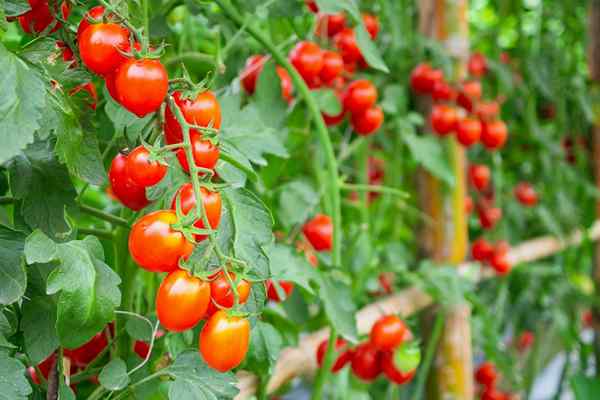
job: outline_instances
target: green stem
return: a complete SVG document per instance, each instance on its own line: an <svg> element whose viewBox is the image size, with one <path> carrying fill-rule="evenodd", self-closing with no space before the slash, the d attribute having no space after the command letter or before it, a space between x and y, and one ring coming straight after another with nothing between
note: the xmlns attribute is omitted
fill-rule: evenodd
<svg viewBox="0 0 600 400"><path fill-rule="evenodd" d="M11 204L12 204L17 201L15 198L8 196L1 196L0 199L0 205Z"/></svg>
<svg viewBox="0 0 600 400"><path fill-rule="evenodd" d="M109 213L103 211L93 207L82 204L80 204L80 210L88 214L100 219L108 222L114 225L123 226L121 227L129 228L129 224L127 220Z"/></svg>
<svg viewBox="0 0 600 400"><path fill-rule="evenodd" d="M111 240L114 239L114 235L113 235L112 231L104 230L93 228L86 228L82 227L77 229L78 233L84 235L92 235L96 236L100 238Z"/></svg>
<svg viewBox="0 0 600 400"><path fill-rule="evenodd" d="M398 189L385 186L374 185L364 184L359 184L341 183L341 189L345 191L354 191L366 193L367 192L373 192L393 195L404 198L408 198L410 196L406 193Z"/></svg>
<svg viewBox="0 0 600 400"><path fill-rule="evenodd" d="M215 64L215 59L213 55L196 52L188 51L190 52L184 52L167 59L166 59L164 63L166 67L170 67L180 62L188 60L190 61L201 62L211 64Z"/></svg>
<svg viewBox="0 0 600 400"><path fill-rule="evenodd" d="M326 353L321 367L319 370L315 380L314 388L312 396L312 400L319 400L323 398L323 393L324 385L327 379L333 365L335 361L335 344L337 340L337 333L334 327L331 327L330 333L328 341Z"/></svg>
<svg viewBox="0 0 600 400"><path fill-rule="evenodd" d="M425 355L418 372L414 392L412 398L414 400L419 400L423 398L423 392L425 387L425 383L435 354L435 351L443 330L445 318L445 312L438 310L434 323L433 329L426 348Z"/></svg>

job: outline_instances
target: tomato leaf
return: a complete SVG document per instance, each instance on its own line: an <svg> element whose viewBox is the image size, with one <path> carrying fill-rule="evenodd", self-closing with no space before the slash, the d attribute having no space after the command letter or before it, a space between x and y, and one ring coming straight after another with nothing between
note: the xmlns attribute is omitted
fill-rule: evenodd
<svg viewBox="0 0 600 400"><path fill-rule="evenodd" d="M8 17L17 16L22 14L32 9L29 3L25 0L4 0L3 3L4 14Z"/></svg>
<svg viewBox="0 0 600 400"><path fill-rule="evenodd" d="M342 106L340 101L332 89L317 89L311 91L316 100L320 110L325 113L329 115L338 115L342 110Z"/></svg>
<svg viewBox="0 0 600 400"><path fill-rule="evenodd" d="M60 376L62 377L59 377L59 394L58 398L61 400L76 400L76 397L71 387L66 384L64 376Z"/></svg>
<svg viewBox="0 0 600 400"><path fill-rule="evenodd" d="M268 255L270 262L270 267L272 279L276 281L282 280L291 281L302 287L310 293L314 294L313 289L309 283L319 282L320 277L314 268L308 263L303 255L296 253L292 247L281 244L275 244L268 249Z"/></svg>
<svg viewBox="0 0 600 400"><path fill-rule="evenodd" d="M169 400L213 400L219 398L234 398L240 390L235 386L237 382L234 374L230 372L220 373L212 369L204 362L199 354L196 350L190 350L180 354L172 365L168 367L166 372L174 378L174 381L169 384Z"/></svg>
<svg viewBox="0 0 600 400"><path fill-rule="evenodd" d="M128 385L130 380L127 371L126 363L121 358L115 358L105 365L98 377L101 385L105 388L111 391L124 389Z"/></svg>
<svg viewBox="0 0 600 400"><path fill-rule="evenodd" d="M402 136L403 140L408 146L415 160L425 168L429 172L443 181L450 186L454 186L454 177L446 155L443 150L443 145L438 138L431 135L418 136L412 133L405 132Z"/></svg>
<svg viewBox="0 0 600 400"><path fill-rule="evenodd" d="M356 314L356 307L352 300L350 287L338 280L324 274L321 275L319 295L324 305L325 312L330 322L336 329L341 336L354 343L358 341L358 335L355 316Z"/></svg>
<svg viewBox="0 0 600 400"><path fill-rule="evenodd" d="M25 376L25 366L18 360L8 357L7 355L0 352L0 399L7 400L26 400L33 390Z"/></svg>
<svg viewBox="0 0 600 400"><path fill-rule="evenodd" d="M52 299L45 296L46 297L35 297L23 304L23 316L21 322L21 327L23 331L25 347L28 356L33 363L37 364L45 359L59 347L59 341L55 326L57 318L57 314L56 305Z"/></svg>
<svg viewBox="0 0 600 400"><path fill-rule="evenodd" d="M125 328L129 336L137 340L141 340L149 342L151 340L152 336L153 329L149 326L147 322L139 318L132 318L134 317L128 319L126 323Z"/></svg>
<svg viewBox="0 0 600 400"><path fill-rule="evenodd" d="M262 375L266 373L270 373L276 362L283 345L281 334L271 324L261 321L257 321L256 325L252 327L250 341L249 352L245 362L246 368Z"/></svg>
<svg viewBox="0 0 600 400"><path fill-rule="evenodd" d="M57 247L56 243L49 238L42 232L40 230L36 230L29 235L25 241L24 249L27 263L29 264L40 263L47 263L56 258Z"/></svg>
<svg viewBox="0 0 600 400"><path fill-rule="evenodd" d="M276 127L281 126L286 116L287 103L282 99L281 90L281 81L276 72L275 62L269 60L263 67L258 78L257 83L256 92L254 97L256 106L262 121L269 126Z"/></svg>
<svg viewBox="0 0 600 400"><path fill-rule="evenodd" d="M279 222L284 226L289 228L295 225L306 221L318 204L320 196L310 184L304 181L297 180L284 184L279 191L279 211L277 214L279 217Z"/></svg>
<svg viewBox="0 0 600 400"><path fill-rule="evenodd" d="M586 376L581 372L573 376L570 380L570 384L573 390L576 400L590 400L595 398L600 391L600 379Z"/></svg>
<svg viewBox="0 0 600 400"><path fill-rule="evenodd" d="M473 289L473 283L458 273L456 267L451 265L445 266L434 265L429 261L423 261L419 267L417 276L411 275L407 275L407 279L412 280L416 286L420 287L436 300L440 305L449 306L463 303L465 300L465 293Z"/></svg>
<svg viewBox="0 0 600 400"><path fill-rule="evenodd" d="M25 235L6 226L0 224L0 303L5 305L10 304L18 300L24 295L27 284L27 276L24 264L22 261L22 256L24 247Z"/></svg>
<svg viewBox="0 0 600 400"><path fill-rule="evenodd" d="M266 289L264 284L254 284L249 296L246 302L243 306L243 311L252 315L249 318L252 327L254 326L257 320L256 314L257 315L263 311L267 298Z"/></svg>

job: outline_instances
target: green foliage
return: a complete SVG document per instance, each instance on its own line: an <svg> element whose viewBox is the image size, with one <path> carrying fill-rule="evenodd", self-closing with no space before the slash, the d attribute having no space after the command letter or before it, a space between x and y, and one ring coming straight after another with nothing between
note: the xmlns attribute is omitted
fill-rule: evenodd
<svg viewBox="0 0 600 400"><path fill-rule="evenodd" d="M26 400L32 392L31 386L25 377L25 368L21 362L13 358L10 358L0 352L0 399L5 400Z"/></svg>

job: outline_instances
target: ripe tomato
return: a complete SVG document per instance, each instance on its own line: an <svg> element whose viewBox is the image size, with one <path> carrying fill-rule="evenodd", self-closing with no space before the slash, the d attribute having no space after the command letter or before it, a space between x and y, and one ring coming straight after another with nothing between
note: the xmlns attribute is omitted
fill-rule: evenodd
<svg viewBox="0 0 600 400"><path fill-rule="evenodd" d="M127 59L118 50L125 51L129 48L129 31L121 25L110 23L100 23L91 25L84 30L79 39L79 49L81 58L85 66L92 71L100 75L105 75L113 71Z"/></svg>
<svg viewBox="0 0 600 400"><path fill-rule="evenodd" d="M485 386L489 386L494 385L496 381L498 376L496 369L493 363L488 361L482 363L477 369L475 374L475 378L477 382Z"/></svg>
<svg viewBox="0 0 600 400"><path fill-rule="evenodd" d="M248 349L250 336L250 325L247 319L234 316L228 316L225 311L219 310L212 316L208 320L202 329L199 338L199 349L206 363L212 368L222 372L228 371L236 367L242 362L246 355Z"/></svg>
<svg viewBox="0 0 600 400"><path fill-rule="evenodd" d="M145 188L136 184L131 180L126 171L127 158L124 154L120 153L113 159L108 175L109 175L110 187L113 194L123 205L135 211L139 211L150 203L146 197Z"/></svg>
<svg viewBox="0 0 600 400"><path fill-rule="evenodd" d="M444 104L437 104L432 107L430 118L430 122L434 132L441 136L445 136L451 132L456 128L457 122L457 114L455 108Z"/></svg>
<svg viewBox="0 0 600 400"><path fill-rule="evenodd" d="M345 340L341 338L337 338L335 346L335 353L338 354L336 359L333 365L332 364L331 372L335 373L341 370L345 365L351 361L352 357L352 352L349 348L348 344ZM324 339L318 346L316 354L317 363L321 368L326 353L328 344L328 340Z"/></svg>
<svg viewBox="0 0 600 400"><path fill-rule="evenodd" d="M181 258L187 258L193 250L194 245L187 240L182 233L172 229L171 225L177 222L177 217L175 212L170 210L158 210L143 216L133 224L129 237L129 250L131 255L135 262L143 268L152 272L169 272L177 269Z"/></svg>
<svg viewBox="0 0 600 400"><path fill-rule="evenodd" d="M107 73L104 77L106 87L108 92L112 98L114 100L118 102L119 97L117 91L115 83L115 80L116 74L114 70L113 72Z"/></svg>
<svg viewBox="0 0 600 400"><path fill-rule="evenodd" d="M18 20L24 32L31 34L36 34L44 32L51 24L54 24L49 33L52 33L56 31L62 26L61 22L57 21L54 15L57 14L57 10L50 10L50 6L48 0L28 0L31 9L22 15L18 16ZM67 20L70 13L70 6L68 2L62 2L60 10L63 20Z"/></svg>
<svg viewBox="0 0 600 400"><path fill-rule="evenodd" d="M523 352L527 350L531 347L535 340L535 336L533 332L527 330L522 332L520 336L518 338L516 345L519 351Z"/></svg>
<svg viewBox="0 0 600 400"><path fill-rule="evenodd" d="M454 101L457 95L456 92L448 83L443 80L439 80L434 83L431 93L433 101Z"/></svg>
<svg viewBox="0 0 600 400"><path fill-rule="evenodd" d="M323 66L320 72L319 77L321 81L326 84L329 84L344 71L344 63L342 58L337 52L331 51L323 51Z"/></svg>
<svg viewBox="0 0 600 400"><path fill-rule="evenodd" d="M381 373L381 352L369 342L364 342L355 349L352 357L351 366L353 373L359 378L368 382L373 381Z"/></svg>
<svg viewBox="0 0 600 400"><path fill-rule="evenodd" d="M500 104L496 101L481 101L475 105L475 111L478 117L483 121L490 121L495 120L498 116L500 112Z"/></svg>
<svg viewBox="0 0 600 400"><path fill-rule="evenodd" d="M322 51L318 45L309 41L301 41L289 52L289 60L306 82L311 82L318 77L323 65L323 55Z"/></svg>
<svg viewBox="0 0 600 400"><path fill-rule="evenodd" d="M173 93L174 101L179 108L186 122L201 127L211 127L217 130L221 128L221 108L215 95L212 91L208 90L198 94L195 99L185 98L181 92L177 91ZM180 125L169 105L165 112L165 138L167 144L174 144L183 142L183 133ZM202 132L197 129L191 128L190 132L202 135Z"/></svg>
<svg viewBox="0 0 600 400"><path fill-rule="evenodd" d="M478 209L479 222L483 229L492 229L501 218L502 216L502 210L497 207L483 206L479 206Z"/></svg>
<svg viewBox="0 0 600 400"><path fill-rule="evenodd" d="M340 113L338 115L334 115L332 116L322 112L322 114L324 121L327 126L335 126L340 124L344 119L346 114L344 110L342 109Z"/></svg>
<svg viewBox="0 0 600 400"><path fill-rule="evenodd" d="M316 13L319 11L318 7L315 1L316 0L305 0L305 3L311 12Z"/></svg>
<svg viewBox="0 0 600 400"><path fill-rule="evenodd" d="M470 75L477 78L481 77L487 73L487 62L486 58L483 54L479 53L473 53L470 57L468 63L468 71Z"/></svg>
<svg viewBox="0 0 600 400"><path fill-rule="evenodd" d="M208 139L204 140L202 135L195 132L190 135L193 158L196 166L207 169L214 169L219 159L220 152L219 147L214 144ZM183 148L176 149L176 155L184 171L188 173L190 172L189 165L185 149Z"/></svg>
<svg viewBox="0 0 600 400"><path fill-rule="evenodd" d="M331 250L332 244L333 225L329 216L322 214L317 214L316 216L305 224L303 228L303 232L310 244L318 251L322 251Z"/></svg>
<svg viewBox="0 0 600 400"><path fill-rule="evenodd" d="M469 214L472 212L473 208L473 201L471 197L467 195L466 197L465 195L465 211L468 215Z"/></svg>
<svg viewBox="0 0 600 400"><path fill-rule="evenodd" d="M483 238L479 238L473 242L471 250L471 254L473 259L480 262L483 262L488 260L492 254L494 250L491 244Z"/></svg>
<svg viewBox="0 0 600 400"><path fill-rule="evenodd" d="M92 110L96 110L97 103L98 97L95 85L92 82L88 82L77 86L69 91L69 96L73 96L83 91L83 92L87 93L88 99L88 105Z"/></svg>
<svg viewBox="0 0 600 400"><path fill-rule="evenodd" d="M221 193L211 191L204 187L200 187L200 192L202 199L203 208L208 220L211 229L216 229L219 225L221 217L222 208ZM172 210L176 210L177 202L178 197L180 200L181 210L185 216L191 211L194 212L196 205L196 200L192 183L189 182L182 185L178 190L172 201L171 206ZM194 224L194 226L201 229L205 229L205 226L202 218L199 218ZM196 241L203 241L207 236L205 235L195 235Z"/></svg>
<svg viewBox="0 0 600 400"><path fill-rule="evenodd" d="M380 128L382 124L384 119L384 115L382 109L378 107L372 107L367 109L362 112L356 112L351 114L351 124L353 128L358 134L363 136L367 136L374 133Z"/></svg>
<svg viewBox="0 0 600 400"><path fill-rule="evenodd" d="M64 356L69 357L74 366L84 368L98 356L108 345L108 338L104 329L94 336L87 342L78 348L72 349L64 349ZM114 335L114 325L108 324L109 328L111 331L111 335Z"/></svg>
<svg viewBox="0 0 600 400"><path fill-rule="evenodd" d="M432 93L434 87L437 82L443 82L444 80L443 72L439 69L433 69L428 63L421 63L414 68L411 74L410 81L411 86L414 92L418 94L425 94Z"/></svg>
<svg viewBox="0 0 600 400"><path fill-rule="evenodd" d="M211 296L211 287L210 283L191 275L188 270L178 269L170 273L164 278L157 292L156 299L156 308L157 316L161 324L169 331L180 332L194 327L205 315L207 311Z"/></svg>
<svg viewBox="0 0 600 400"><path fill-rule="evenodd" d="M288 73L283 67L277 66L276 68L276 72L280 78L280 82L282 94L282 98L289 103L293 100L292 91L293 87L291 78Z"/></svg>
<svg viewBox="0 0 600 400"><path fill-rule="evenodd" d="M148 354L150 350L150 345L149 343L142 340L136 340L134 343L134 351L140 358L145 359ZM155 338L156 339L158 339L164 336L164 331L160 329L156 331Z"/></svg>
<svg viewBox="0 0 600 400"><path fill-rule="evenodd" d="M133 182L135 184L143 187L152 186L161 181L167 172L167 166L157 161L149 161L150 153L144 146L138 146L132 151L128 155L126 163L126 173Z"/></svg>
<svg viewBox="0 0 600 400"><path fill-rule="evenodd" d="M482 123L477 119L468 117L464 117L466 118L459 119L456 125L456 137L459 143L466 147L469 147L479 141L481 135L482 127Z"/></svg>
<svg viewBox="0 0 600 400"><path fill-rule="evenodd" d="M101 22L104 15L105 10L104 6L99 5L91 8L84 15L79 24L77 31L77 38L79 42L81 37L81 36L85 29L93 23L89 20L96 22Z"/></svg>
<svg viewBox="0 0 600 400"><path fill-rule="evenodd" d="M337 13L333 14L320 14L318 18L317 24L315 30L315 34L320 37L324 33L329 37L334 37L338 33L344 29L346 24L346 19L344 13Z"/></svg>
<svg viewBox="0 0 600 400"><path fill-rule="evenodd" d="M521 182L515 187L514 192L515 196L520 203L525 206L530 207L535 206L538 201L538 196L535 190L532 185L527 182Z"/></svg>
<svg viewBox="0 0 600 400"><path fill-rule="evenodd" d="M505 275L509 273L512 267L512 266L508 258L509 244L503 241L502 241L496 244L494 251L489 261L490 266L496 271L497 275Z"/></svg>
<svg viewBox="0 0 600 400"><path fill-rule="evenodd" d="M265 55L253 55L246 60L245 66L240 76L240 79L242 86L247 93L252 94L254 93L259 74L262 70L262 68L267 59Z"/></svg>
<svg viewBox="0 0 600 400"><path fill-rule="evenodd" d="M489 168L487 166L480 164L474 164L469 166L468 173L471 185L475 188L480 192L484 190L488 187L491 175Z"/></svg>
<svg viewBox="0 0 600 400"><path fill-rule="evenodd" d="M57 39L56 44L56 48L60 50L61 52L62 58L65 63L69 65L69 68L74 68L77 66L77 62L75 59L74 54L71 48L70 48L62 41Z"/></svg>
<svg viewBox="0 0 600 400"><path fill-rule="evenodd" d="M373 326L370 333L370 341L376 348L383 351L387 350L391 350L402 344L406 337L408 329L403 321L398 317L394 315L388 315L380 318Z"/></svg>
<svg viewBox="0 0 600 400"><path fill-rule="evenodd" d="M381 358L381 367L384 374L389 380L399 385L401 385L410 382L413 378L416 372L416 368L408 372L403 372L395 366L394 359L394 351L387 351L382 353Z"/></svg>
<svg viewBox="0 0 600 400"><path fill-rule="evenodd" d="M207 314L209 317L221 308L232 308L235 302L235 297L228 279L221 270L210 283L211 291L211 297L212 301L209 304ZM236 286L239 304L245 304L249 296L251 288L251 283L243 279L240 279ZM230 271L229 276L232 282L235 282L236 274Z"/></svg>
<svg viewBox="0 0 600 400"><path fill-rule="evenodd" d="M349 84L343 96L343 104L345 109L353 113L359 113L374 106L378 97L378 93L376 88L369 80L363 79L361 80L356 80Z"/></svg>
<svg viewBox="0 0 600 400"><path fill-rule="evenodd" d="M363 13L362 16L363 22L365 26L366 31L368 32L372 40L374 40L377 38L379 30L380 29L378 17L374 15L366 13Z"/></svg>
<svg viewBox="0 0 600 400"><path fill-rule="evenodd" d="M357 44L354 30L350 28L345 28L337 34L334 38L335 47L339 50L344 62L350 64L355 63L362 59L362 54Z"/></svg>
<svg viewBox="0 0 600 400"><path fill-rule="evenodd" d="M270 280L267 280L267 295L269 299L276 302L280 302L288 298L291 294L294 288L293 282L281 280L277 282L285 294L285 299L282 299L279 295L274 283Z"/></svg>
<svg viewBox="0 0 600 400"><path fill-rule="evenodd" d="M494 150L503 147L507 139L508 135L506 124L502 120L498 120L491 122L487 122L483 124L483 128L481 136L481 140L485 147L490 150Z"/></svg>
<svg viewBox="0 0 600 400"><path fill-rule="evenodd" d="M150 113L157 111L160 107L168 91L168 78L167 71L159 60L151 59L131 59L124 62L119 68L115 77L115 86L119 99L119 103L126 109L141 118Z"/></svg>
<svg viewBox="0 0 600 400"><path fill-rule="evenodd" d="M481 83L478 81L467 81L462 84L461 89L458 95L457 99L457 103L466 110L470 112L473 110L473 104L481 99L482 92Z"/></svg>

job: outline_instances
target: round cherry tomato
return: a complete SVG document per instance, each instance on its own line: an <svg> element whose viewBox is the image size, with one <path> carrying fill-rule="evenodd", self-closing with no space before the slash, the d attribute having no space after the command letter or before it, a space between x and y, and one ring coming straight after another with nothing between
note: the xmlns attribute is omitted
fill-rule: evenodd
<svg viewBox="0 0 600 400"><path fill-rule="evenodd" d="M483 130L481 136L481 140L485 147L489 150L494 150L503 147L507 139L508 135L508 131L505 123L500 120L489 122L483 123Z"/></svg>
<svg viewBox="0 0 600 400"><path fill-rule="evenodd" d="M453 101L457 95L455 90L447 83L443 80L439 80L434 82L431 93L433 101Z"/></svg>
<svg viewBox="0 0 600 400"><path fill-rule="evenodd" d="M406 337L408 329L403 321L398 317L394 315L388 315L380 318L373 326L370 333L370 341L376 348L383 351L387 350L391 350L402 344Z"/></svg>
<svg viewBox="0 0 600 400"><path fill-rule="evenodd" d="M131 255L135 262L143 268L152 272L169 272L177 269L181 258L187 258L193 250L194 245L187 240L182 233L174 230L171 225L177 222L177 217L175 212L170 210L159 210L145 215L136 221L132 227L129 237L129 250Z"/></svg>
<svg viewBox="0 0 600 400"><path fill-rule="evenodd" d="M378 93L376 88L369 80L363 79L361 80L357 80L349 84L344 94L343 99L344 108L353 113L359 113L374 106L378 97Z"/></svg>
<svg viewBox="0 0 600 400"><path fill-rule="evenodd" d="M43 32L52 24L54 24L49 33L52 33L59 29L62 25L54 16L58 10L51 11L49 3L47 0L28 0L31 9L22 15L18 16L18 20L24 32L31 34L37 34ZM62 2L60 11L64 20L68 19L70 12L70 7L68 2Z"/></svg>
<svg viewBox="0 0 600 400"><path fill-rule="evenodd" d="M267 280L267 295L269 299L276 302L280 302L288 298L291 294L294 288L293 282L281 280L277 282L285 294L285 299L281 298L274 284L271 280Z"/></svg>
<svg viewBox="0 0 600 400"><path fill-rule="evenodd" d="M321 214L317 214L316 216L305 224L303 228L303 232L307 239L317 251L322 251L331 250L332 245L333 225L329 216Z"/></svg>
<svg viewBox="0 0 600 400"><path fill-rule="evenodd" d="M428 63L421 63L416 66L411 73L410 82L413 91L418 94L427 94L432 92L436 82L443 82L444 80L443 72L439 69L433 69Z"/></svg>
<svg viewBox="0 0 600 400"><path fill-rule="evenodd" d="M474 118L466 117L457 121L456 128L456 137L459 143L466 147L469 147L479 141L481 135L482 127L480 120Z"/></svg>
<svg viewBox="0 0 600 400"><path fill-rule="evenodd" d="M312 42L306 41L301 41L289 52L289 59L292 64L305 81L310 82L314 81L314 79L318 77L323 65L323 55L322 51L318 45Z"/></svg>
<svg viewBox="0 0 600 400"><path fill-rule="evenodd" d="M124 62L119 68L115 77L115 86L119 99L119 103L126 109L141 118L150 113L157 111L162 103L168 91L168 78L167 71L159 60L151 59L131 59Z"/></svg>
<svg viewBox="0 0 600 400"><path fill-rule="evenodd" d="M162 282L158 290L156 297L156 308L157 316L161 324L169 331L180 332L194 327L205 315L207 311L211 296L211 287L210 283L193 276L186 270L180 269L172 272L167 275Z"/></svg>
<svg viewBox="0 0 600 400"><path fill-rule="evenodd" d="M129 31L122 26L112 23L101 23L97 24L93 24L84 30L79 39L79 49L81 58L85 66L92 71L100 75L105 75L113 71L126 60L126 57L119 52L129 50Z"/></svg>
<svg viewBox="0 0 600 400"><path fill-rule="evenodd" d="M475 111L478 117L483 121L491 121L495 120L498 116L500 112L500 104L496 101L482 101L477 103L475 107Z"/></svg>
<svg viewBox="0 0 600 400"><path fill-rule="evenodd" d="M315 0L305 0L305 3L306 5L312 13L317 13L319 10Z"/></svg>
<svg viewBox="0 0 600 400"><path fill-rule="evenodd" d="M498 375L494 364L488 361L489 362L483 362L477 369L475 374L475 378L477 382L485 386L491 386L496 382Z"/></svg>
<svg viewBox="0 0 600 400"><path fill-rule="evenodd" d="M335 126L340 124L344 120L346 113L346 112L342 106L339 114L335 115L329 115L322 111L322 115L325 122L327 126ZM341 95L337 94L338 98L340 101L342 104L342 100Z"/></svg>
<svg viewBox="0 0 600 400"><path fill-rule="evenodd" d="M487 166L480 164L474 164L469 166L468 173L471 184L475 188L480 192L484 190L488 187L491 175L489 168Z"/></svg>
<svg viewBox="0 0 600 400"><path fill-rule="evenodd" d="M343 72L344 67L344 63L342 58L337 52L331 51L323 51L323 66L320 72L319 76L321 81L326 84L330 84L331 82Z"/></svg>
<svg viewBox="0 0 600 400"><path fill-rule="evenodd" d="M354 30L350 28L345 28L334 36L334 43L336 47L339 51L345 63L349 63L350 64L355 63L362 59L362 54L357 44Z"/></svg>
<svg viewBox="0 0 600 400"><path fill-rule="evenodd" d="M532 185L527 182L521 182L515 187L514 192L515 196L520 203L525 206L530 207L535 206L538 201L538 196L535 190Z"/></svg>
<svg viewBox="0 0 600 400"><path fill-rule="evenodd" d="M480 224L482 228L487 230L492 229L501 218L502 216L502 210L497 207L479 206L478 209L478 213Z"/></svg>
<svg viewBox="0 0 600 400"><path fill-rule="evenodd" d="M127 157L120 152L113 160L108 174L109 178L111 191L120 202L127 207L135 211L138 211L147 206L149 202L146 196L145 188L136 184L131 180L126 171Z"/></svg>
<svg viewBox="0 0 600 400"><path fill-rule="evenodd" d="M214 144L208 139L203 139L202 135L195 132L192 132L190 137L193 157L197 167L208 169L214 169L219 159L220 152L219 147ZM189 166L186 152L184 148L180 148L176 150L176 154L181 166L185 172L190 173ZM201 171L200 174L204 174Z"/></svg>
<svg viewBox="0 0 600 400"><path fill-rule="evenodd" d="M468 63L468 71L471 76L476 77L481 77L487 73L487 62L486 58L483 54L479 53L475 53L470 56Z"/></svg>
<svg viewBox="0 0 600 400"><path fill-rule="evenodd" d="M216 229L219 225L221 217L222 208L221 193L211 191L204 187L200 187L200 193L202 200L203 208L209 222L211 229ZM177 204L177 199L179 198L182 214L187 215L190 211L194 212L196 205L196 200L192 183L189 182L182 185L178 190L172 201L171 206L172 210L176 210ZM201 229L205 229L205 226L202 218L199 218L194 224L194 226ZM195 235L196 241L203 241L207 236L205 235Z"/></svg>
<svg viewBox="0 0 600 400"><path fill-rule="evenodd" d="M215 95L212 91L208 90L198 94L195 99L188 98L184 98L182 93L178 91L174 92L173 96L176 104L179 108L186 122L201 127L211 127L217 130L221 128L221 111L220 106ZM181 143L183 140L183 133L180 125L170 107L167 107L165 113L165 136L167 144ZM202 132L197 129L191 128L190 132L202 135Z"/></svg>
<svg viewBox="0 0 600 400"><path fill-rule="evenodd" d="M522 332L520 336L518 338L516 346L520 352L523 352L529 349L533 344L535 340L535 336L533 332L527 330Z"/></svg>
<svg viewBox="0 0 600 400"><path fill-rule="evenodd" d="M374 40L377 38L380 27L379 25L379 21L377 16L365 13L363 13L362 16L363 22L367 31L369 34L372 40Z"/></svg>
<svg viewBox="0 0 600 400"><path fill-rule="evenodd" d="M382 109L378 107L367 108L364 112L357 112L351 114L351 124L353 128L358 134L363 136L367 136L377 131L381 126L383 122L384 116Z"/></svg>
<svg viewBox="0 0 600 400"><path fill-rule="evenodd" d="M437 104L432 107L430 118L431 126L435 133L439 134L440 136L444 136L448 134L453 131L456 127L457 123L457 115L456 111L453 107L443 104Z"/></svg>
<svg viewBox="0 0 600 400"><path fill-rule="evenodd" d="M234 292L231 289L230 283L223 271L219 271L210 284L211 288L211 296L212 300L209 304L207 315L210 316L221 308L229 308L233 307L235 300ZM251 288L251 283L241 278L237 283L236 287L238 295L238 300L239 304L245 304L249 296ZM236 276L234 272L229 272L229 276L232 282L235 282Z"/></svg>
<svg viewBox="0 0 600 400"><path fill-rule="evenodd" d="M414 370L407 372L403 372L395 366L394 359L394 351L387 351L382 353L381 358L381 365L382 371L387 378L391 381L399 385L401 385L410 382L413 378L416 372L415 368Z"/></svg>
<svg viewBox="0 0 600 400"><path fill-rule="evenodd" d="M288 73L283 67L277 66L276 68L276 72L280 78L280 82L282 94L282 98L289 103L292 99L292 91L293 87L291 78Z"/></svg>
<svg viewBox="0 0 600 400"><path fill-rule="evenodd" d="M149 161L150 153L144 146L138 146L128 155L126 165L126 172L130 179L137 185L145 187L154 185L161 181L167 172L167 166L157 161Z"/></svg>
<svg viewBox="0 0 600 400"><path fill-rule="evenodd" d="M481 83L478 81L467 81L462 84L461 89L458 95L457 99L457 103L466 110L470 112L473 110L473 104L481 99L482 92Z"/></svg>
<svg viewBox="0 0 600 400"><path fill-rule="evenodd" d="M354 350L352 358L351 367L354 374L361 379L368 382L373 381L381 373L381 352L369 342L365 342L361 344Z"/></svg>
<svg viewBox="0 0 600 400"><path fill-rule="evenodd" d="M493 253L489 261L490 266L494 269L497 274L501 276L508 274L511 270L512 266L508 258L509 245L505 242L500 242L496 244L496 245Z"/></svg>
<svg viewBox="0 0 600 400"><path fill-rule="evenodd" d="M333 37L344 29L346 24L346 21L344 13L336 13L334 14L320 14L318 18L317 24L315 29L315 33L317 36L321 36L325 32L327 37Z"/></svg>
<svg viewBox="0 0 600 400"><path fill-rule="evenodd" d="M474 260L481 262L487 261L493 253L493 249L492 245L487 242L484 238L479 238L473 242L471 250L471 254Z"/></svg>
<svg viewBox="0 0 600 400"><path fill-rule="evenodd" d="M89 27L93 23L89 21L101 22L104 15L105 10L104 6L99 5L91 8L84 15L79 24L77 31L77 38L79 42L82 34L88 26Z"/></svg>
<svg viewBox="0 0 600 400"><path fill-rule="evenodd" d="M199 338L199 349L206 363L212 368L222 372L228 371L236 367L242 362L246 355L248 349L250 336L250 325L247 319L235 316L228 316L225 311L221 310L212 315L202 329Z"/></svg>
<svg viewBox="0 0 600 400"><path fill-rule="evenodd" d="M352 351L348 347L347 342L341 338L337 338L335 346L335 353L338 355L333 365L332 364L331 372L335 373L341 370L345 365L351 361L352 357ZM317 363L321 368L326 353L328 344L328 340L324 339L318 346L316 354Z"/></svg>
<svg viewBox="0 0 600 400"><path fill-rule="evenodd" d="M94 336L87 342L78 348L72 349L64 349L64 356L69 357L74 366L84 368L91 362L108 346L108 339L104 329ZM114 334L114 325L110 324L109 327L113 336Z"/></svg>
<svg viewBox="0 0 600 400"><path fill-rule="evenodd" d="M262 70L262 68L267 59L265 55L253 55L246 60L245 66L240 76L240 79L242 86L247 93L252 94L254 93L259 74Z"/></svg>

